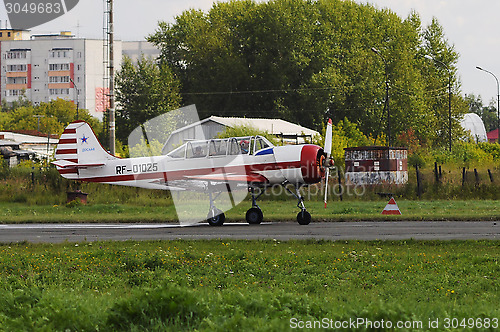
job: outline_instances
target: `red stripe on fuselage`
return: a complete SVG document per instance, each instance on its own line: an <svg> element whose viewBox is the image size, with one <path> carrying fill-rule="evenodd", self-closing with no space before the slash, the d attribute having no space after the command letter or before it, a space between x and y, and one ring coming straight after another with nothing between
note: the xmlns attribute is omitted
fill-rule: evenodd
<svg viewBox="0 0 500 332"><path fill-rule="evenodd" d="M103 182L107 183L116 182L155 179L162 179L166 181L186 180L186 177L190 177L214 174L240 174L243 167L245 170L245 174L256 176L261 176L257 172L301 167L300 161L296 161L294 162L289 162L261 164L234 166L215 168L196 169L184 170L177 170L164 172L142 173L97 177L81 178L78 180L90 182Z"/></svg>

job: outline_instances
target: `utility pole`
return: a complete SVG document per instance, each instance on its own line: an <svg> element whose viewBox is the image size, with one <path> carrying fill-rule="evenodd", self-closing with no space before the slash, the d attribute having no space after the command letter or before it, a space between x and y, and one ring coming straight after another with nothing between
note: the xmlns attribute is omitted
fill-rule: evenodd
<svg viewBox="0 0 500 332"><path fill-rule="evenodd" d="M109 29L109 89L109 146L110 152L113 156L115 153L115 113L114 90L114 30L113 23L114 25L113 12L113 0L107 0L109 7L109 17L108 21Z"/></svg>
<svg viewBox="0 0 500 332"><path fill-rule="evenodd" d="M74 89L76 92L76 120L79 120L79 95L78 88L73 79L71 77L70 80L74 87Z"/></svg>
<svg viewBox="0 0 500 332"><path fill-rule="evenodd" d="M485 72L491 75L495 78L497 85L497 136L498 140L497 140L500 144L500 84L498 79L496 75L490 71L487 70L478 66L476 66L477 69Z"/></svg>
<svg viewBox="0 0 500 332"><path fill-rule="evenodd" d="M384 64L385 78L385 93L386 91L385 98L384 109L387 113L387 123L388 147L391 147L392 144L391 139L391 121L390 112L389 105L390 107L389 96L389 90L390 86L388 74L388 65L386 60L381 54L379 50L373 47L370 49L381 58Z"/></svg>

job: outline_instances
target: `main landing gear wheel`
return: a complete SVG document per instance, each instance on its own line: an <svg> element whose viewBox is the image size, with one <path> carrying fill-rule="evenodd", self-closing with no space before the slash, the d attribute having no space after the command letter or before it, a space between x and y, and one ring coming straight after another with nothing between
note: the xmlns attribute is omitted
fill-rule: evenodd
<svg viewBox="0 0 500 332"><path fill-rule="evenodd" d="M225 221L225 217L224 213L220 210L215 208L210 211L207 217L207 221L210 226L222 226Z"/></svg>
<svg viewBox="0 0 500 332"><path fill-rule="evenodd" d="M308 225L311 221L311 214L304 209L300 212L298 213L297 218L297 222L301 225Z"/></svg>
<svg viewBox="0 0 500 332"><path fill-rule="evenodd" d="M259 224L263 221L263 215L262 211L259 208L255 207L251 207L246 213L246 221L250 224L252 225Z"/></svg>

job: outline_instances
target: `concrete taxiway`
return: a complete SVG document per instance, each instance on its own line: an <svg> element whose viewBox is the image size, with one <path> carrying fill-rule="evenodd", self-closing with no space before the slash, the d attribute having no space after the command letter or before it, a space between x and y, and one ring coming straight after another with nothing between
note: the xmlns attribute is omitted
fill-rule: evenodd
<svg viewBox="0 0 500 332"><path fill-rule="evenodd" d="M0 243L9 243L25 241L36 243L57 243L66 241L73 242L112 240L164 240L187 239L194 240L217 239L260 239L299 240L307 239L340 240L391 240L414 239L422 240L483 239L495 240L500 239L500 222L486 221L365 221L361 222L324 222L312 223L306 226L301 226L294 222L281 222L263 223L259 225L250 225L242 223L228 223L221 227L212 227L202 224L187 226L182 226L170 224L30 224L0 225Z"/></svg>

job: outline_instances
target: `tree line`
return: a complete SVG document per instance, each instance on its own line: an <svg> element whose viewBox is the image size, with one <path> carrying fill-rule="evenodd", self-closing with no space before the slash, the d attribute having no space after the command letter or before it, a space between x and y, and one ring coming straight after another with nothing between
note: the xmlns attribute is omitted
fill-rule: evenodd
<svg viewBox="0 0 500 332"><path fill-rule="evenodd" d="M477 100L462 97L457 69L458 54L447 38L437 19L433 19L429 25L423 26L418 13L413 11L404 19L388 9L381 9L371 5L339 0L276 0L267 2L241 1L215 3L209 11L187 10L175 18L175 23L159 22L157 30L146 39L162 50L159 62L143 58L136 65L127 59L117 79L117 99L121 107L117 114L117 129L120 139L124 140L133 128L147 119L182 105L196 104L201 119L212 115L227 116L281 118L320 131L329 117L336 123L348 120L374 141L387 139L387 106L390 110L393 143L400 144L398 137L413 137L419 144L431 147L445 146L448 139L449 88L451 84L452 123L454 140L463 134L459 125L459 118L470 109L477 109L486 120L493 113L476 105ZM386 103L386 80L389 87L389 104Z"/></svg>
<svg viewBox="0 0 500 332"><path fill-rule="evenodd" d="M429 25L423 26L418 13L413 11L404 19L389 10L351 1L331 0L277 0L265 2L243 0L215 3L209 11L187 10L175 18L174 23L160 22L156 31L146 38L162 51L159 59L142 58L136 64L126 57L116 78L118 108L116 118L118 139L125 145L132 130L149 119L183 105L196 104L201 119L212 115L227 116L280 118L321 131L328 117L338 124L352 123L370 140L365 143L385 142L387 138L387 105L390 109L393 144L411 143L430 147L445 146L448 138L448 88L451 83L452 99L453 133L454 139L462 135L459 124L460 115L470 110L482 116L488 131L497 127L496 109L493 105L483 106L481 98L473 95L462 97L457 69L458 54L437 20L433 19ZM0 120L0 129L38 129L43 132L60 133L65 125L76 118L74 104L60 100L34 105L22 98L12 105L3 104ZM99 132L101 125L82 110L79 117L92 122ZM386 80L389 87L389 103L386 105Z"/></svg>

